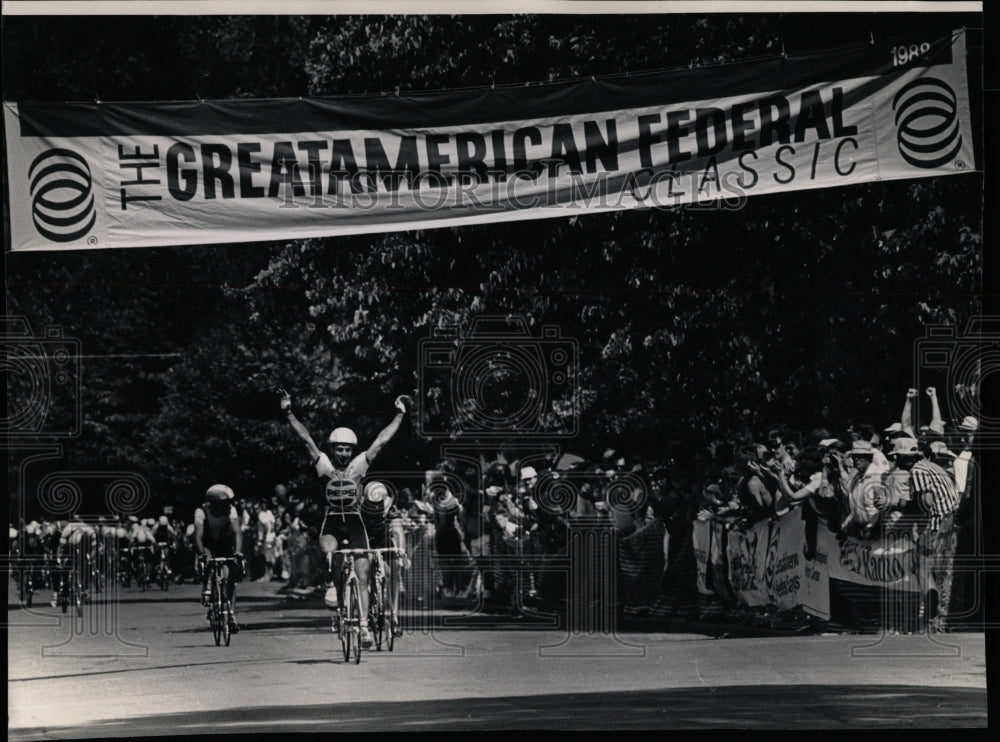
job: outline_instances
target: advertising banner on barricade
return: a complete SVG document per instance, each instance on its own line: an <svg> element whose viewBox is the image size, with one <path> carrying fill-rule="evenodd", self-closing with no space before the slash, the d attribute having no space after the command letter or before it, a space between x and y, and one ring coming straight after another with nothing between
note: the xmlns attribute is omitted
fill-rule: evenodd
<svg viewBox="0 0 1000 742"><path fill-rule="evenodd" d="M805 559L798 594L798 602L805 611L824 620L829 620L831 616L830 585L830 575L828 565L831 558L837 558L837 540L824 525L820 524L817 530L817 542L811 559ZM800 527L799 532L804 540L805 529ZM830 536L829 540L821 536Z"/></svg>
<svg viewBox="0 0 1000 742"><path fill-rule="evenodd" d="M891 531L874 540L863 540L848 536L840 542L825 528L820 528L818 535L819 547L832 557L828 559L828 573L831 578L862 585L888 587L896 590L917 591L924 589L919 551L908 531Z"/></svg>
<svg viewBox="0 0 1000 742"><path fill-rule="evenodd" d="M739 208L749 196L877 181L938 176L975 170L964 29L946 33L927 33L889 42L728 64L531 85L321 98L172 102L3 102L12 250L118 248L278 240L457 226L637 208L672 208L683 205Z"/></svg>
<svg viewBox="0 0 1000 742"><path fill-rule="evenodd" d="M764 559L762 580L770 603L780 610L791 610L801 603L800 591L804 583L804 530L801 512L796 509L771 524Z"/></svg>
<svg viewBox="0 0 1000 742"><path fill-rule="evenodd" d="M769 541L770 525L767 521L762 521L743 531L732 530L728 535L727 546L727 556L729 567L729 584L736 595L738 601L751 607L768 605L770 600L764 580L765 568Z"/></svg>

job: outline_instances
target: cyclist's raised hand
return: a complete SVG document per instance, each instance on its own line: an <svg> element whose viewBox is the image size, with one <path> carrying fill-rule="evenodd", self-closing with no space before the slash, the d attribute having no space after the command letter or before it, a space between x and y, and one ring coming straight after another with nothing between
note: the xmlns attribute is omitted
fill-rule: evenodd
<svg viewBox="0 0 1000 742"><path fill-rule="evenodd" d="M395 400L394 404L396 409L405 414L412 410L415 406L415 403L413 399L407 395L400 395Z"/></svg>
<svg viewBox="0 0 1000 742"><path fill-rule="evenodd" d="M279 389L277 390L280 397L280 407L282 412L288 412L291 410L292 404L291 398L288 392L283 389Z"/></svg>

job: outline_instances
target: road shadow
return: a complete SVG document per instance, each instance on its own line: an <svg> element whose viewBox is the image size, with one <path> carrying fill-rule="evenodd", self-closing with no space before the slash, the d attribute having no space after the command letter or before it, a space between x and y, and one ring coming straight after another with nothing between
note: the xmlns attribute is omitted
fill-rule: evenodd
<svg viewBox="0 0 1000 742"><path fill-rule="evenodd" d="M244 734L259 731L265 724L268 733L405 731L565 729L570 730L601 729L647 730L662 729L769 729L930 728L985 727L987 723L986 689L944 688L904 685L745 685L652 690L459 698L394 702L386 700L361 703L214 709L209 716L203 710L112 720L71 727L9 729L9 740L18 741L69 737L124 737L178 733L211 733ZM326 659L308 659L299 664L326 664Z"/></svg>

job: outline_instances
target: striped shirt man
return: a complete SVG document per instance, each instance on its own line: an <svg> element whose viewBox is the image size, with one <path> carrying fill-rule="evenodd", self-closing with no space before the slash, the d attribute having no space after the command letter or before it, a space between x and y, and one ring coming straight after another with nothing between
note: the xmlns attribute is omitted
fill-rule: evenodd
<svg viewBox="0 0 1000 742"><path fill-rule="evenodd" d="M913 502L929 517L928 529L937 529L945 516L956 511L959 504L959 496L952 478L944 469L931 461L921 460L914 463L910 472L910 486Z"/></svg>

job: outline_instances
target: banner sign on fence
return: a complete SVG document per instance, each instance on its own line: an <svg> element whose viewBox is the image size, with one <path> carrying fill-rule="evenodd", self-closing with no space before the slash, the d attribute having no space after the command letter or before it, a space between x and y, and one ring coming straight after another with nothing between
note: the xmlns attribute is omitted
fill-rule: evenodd
<svg viewBox="0 0 1000 742"><path fill-rule="evenodd" d="M669 208L681 205L738 208L748 196L873 181L937 176L975 170L964 30L943 34L917 34L899 41L743 63L526 86L330 98L143 103L4 103L12 250L42 250L245 242L445 227L646 207Z"/></svg>
<svg viewBox="0 0 1000 742"><path fill-rule="evenodd" d="M760 521L744 531L730 531L727 543L727 557L729 565L729 582L740 603L751 606L767 606L770 601L764 581L764 574L770 530L769 521Z"/></svg>
<svg viewBox="0 0 1000 742"><path fill-rule="evenodd" d="M920 591L924 589L926 580L921 579L921 563L919 551L909 532L889 532L874 540L863 540L848 536L839 543L827 529L820 528L818 538L835 558L828 559L829 577L861 585L890 587L897 590Z"/></svg>

